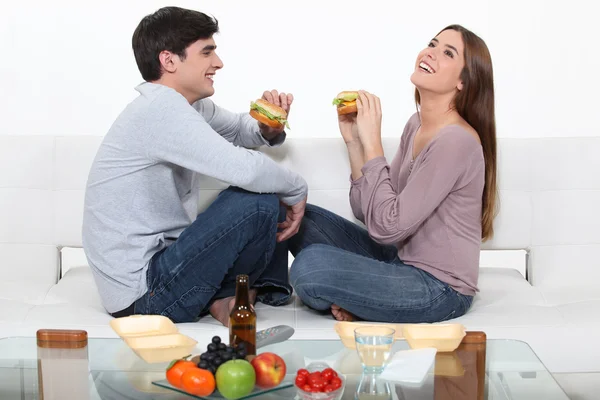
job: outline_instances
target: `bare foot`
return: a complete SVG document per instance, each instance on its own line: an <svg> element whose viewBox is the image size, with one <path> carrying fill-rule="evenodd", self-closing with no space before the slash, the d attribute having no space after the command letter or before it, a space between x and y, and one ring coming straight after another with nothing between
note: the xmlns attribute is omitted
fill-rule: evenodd
<svg viewBox="0 0 600 400"><path fill-rule="evenodd" d="M235 297L226 297L228 298L219 299L214 301L209 310L210 314L216 319L220 322L226 327L228 327L230 314L235 304ZM250 289L249 294L249 299L252 308L256 301L257 291L256 289Z"/></svg>
<svg viewBox="0 0 600 400"><path fill-rule="evenodd" d="M228 327L229 323L229 316L232 309L235 303L235 297L228 297L221 299L215 300L213 304L210 307L209 311L212 316L226 327Z"/></svg>
<svg viewBox="0 0 600 400"><path fill-rule="evenodd" d="M350 322L355 320L355 318L352 314L338 306L332 303L331 307L331 311L334 317L337 321L348 321Z"/></svg>

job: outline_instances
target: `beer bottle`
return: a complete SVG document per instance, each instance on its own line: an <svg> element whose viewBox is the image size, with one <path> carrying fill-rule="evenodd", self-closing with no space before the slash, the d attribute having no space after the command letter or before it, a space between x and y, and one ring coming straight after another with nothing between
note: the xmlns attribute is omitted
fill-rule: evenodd
<svg viewBox="0 0 600 400"><path fill-rule="evenodd" d="M248 275L237 275L236 280L236 290L235 303L229 318L229 325L230 345L235 346L244 343L246 354L252 356L256 355L256 313L250 303L249 294L249 279Z"/></svg>

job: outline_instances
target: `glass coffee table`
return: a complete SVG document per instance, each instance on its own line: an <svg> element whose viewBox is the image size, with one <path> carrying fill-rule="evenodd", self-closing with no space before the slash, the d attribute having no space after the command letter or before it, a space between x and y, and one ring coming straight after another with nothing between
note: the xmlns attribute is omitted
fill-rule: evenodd
<svg viewBox="0 0 600 400"><path fill-rule="evenodd" d="M437 353L435 362L424 381L417 385L391 384L390 396L375 396L356 392L363 375L357 351L344 347L340 340L290 340L257 349L259 353L271 350L284 358L288 367L288 378L292 380L296 370L314 361L323 361L346 375L346 381L343 399L394 399L401 400L424 399L498 400L538 398L548 400L569 399L526 342L511 340L488 340L481 343L464 343L452 353ZM87 347L82 349L42 349L37 347L36 338L0 338L0 399L42 399L41 388L52 392L57 398L85 400L108 399L185 399L192 397L157 386L153 382L164 380L167 363L148 364L135 355L121 339L89 339ZM257 397L253 399L294 399L296 395L294 386ZM392 351L410 349L406 341L396 341ZM202 353L205 346L199 343L194 355ZM43 393L43 399L53 398L47 393Z"/></svg>

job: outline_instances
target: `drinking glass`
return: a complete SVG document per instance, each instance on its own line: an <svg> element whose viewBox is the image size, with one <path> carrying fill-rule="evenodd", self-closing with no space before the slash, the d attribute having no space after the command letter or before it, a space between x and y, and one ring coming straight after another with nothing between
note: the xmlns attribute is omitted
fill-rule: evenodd
<svg viewBox="0 0 600 400"><path fill-rule="evenodd" d="M356 346L361 362L364 373L381 373L383 370L390 356L394 340L395 329L383 326L367 326L354 329Z"/></svg>

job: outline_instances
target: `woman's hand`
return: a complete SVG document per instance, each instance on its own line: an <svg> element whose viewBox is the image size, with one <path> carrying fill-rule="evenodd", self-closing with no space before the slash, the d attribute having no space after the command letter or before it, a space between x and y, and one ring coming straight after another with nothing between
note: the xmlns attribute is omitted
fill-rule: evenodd
<svg viewBox="0 0 600 400"><path fill-rule="evenodd" d="M364 159L363 148L359 137L357 121L357 112L353 113L338 115L338 119L340 131L347 147L351 169L351 176L354 180L359 179L362 175L361 169L364 164Z"/></svg>
<svg viewBox="0 0 600 400"><path fill-rule="evenodd" d="M378 97L366 91L360 90L357 102L357 111L356 123L359 138L364 148L365 154L365 162L376 157L383 156L383 152L381 140L381 128L382 114L380 100Z"/></svg>
<svg viewBox="0 0 600 400"><path fill-rule="evenodd" d="M341 134L346 144L355 143L359 143L358 129L357 124L357 114L355 113L348 114L338 115L338 119L339 127Z"/></svg>

